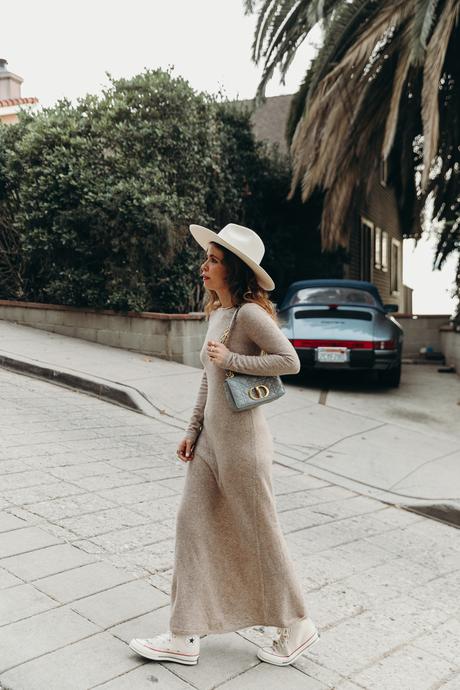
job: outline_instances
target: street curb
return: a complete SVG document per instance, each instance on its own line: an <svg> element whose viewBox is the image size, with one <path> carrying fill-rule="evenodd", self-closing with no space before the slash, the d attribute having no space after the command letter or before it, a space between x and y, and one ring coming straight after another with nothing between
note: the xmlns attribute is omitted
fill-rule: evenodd
<svg viewBox="0 0 460 690"><path fill-rule="evenodd" d="M0 366L13 371L33 376L52 383L56 383L88 393L94 396L138 412L145 412L145 408L132 392L116 384L80 375L24 360L0 354ZM149 402L145 397L145 402Z"/></svg>

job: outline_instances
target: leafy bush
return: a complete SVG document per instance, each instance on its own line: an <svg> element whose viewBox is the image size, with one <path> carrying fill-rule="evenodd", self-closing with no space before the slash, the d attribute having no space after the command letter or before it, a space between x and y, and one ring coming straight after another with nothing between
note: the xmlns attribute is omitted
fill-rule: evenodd
<svg viewBox="0 0 460 690"><path fill-rule="evenodd" d="M158 70L143 73L131 80L118 80L99 98L87 96L75 106L65 100L33 117L25 116L16 128L16 138L2 166L2 178L9 180L19 200L13 214L13 224L20 238L26 268L22 277L23 292L31 300L120 309L146 309L161 303L162 284L168 279L168 271L183 244L189 217L205 218L207 181L214 143L208 126L213 110L209 98L194 92L184 79L173 79L169 73ZM12 135L2 132L3 139Z"/></svg>
<svg viewBox="0 0 460 690"><path fill-rule="evenodd" d="M287 161L254 140L249 111L206 94L195 92L185 80L161 69L147 71L130 79L110 80L110 87L99 97L88 95L74 105L65 99L35 115L22 115L18 124L0 127L0 297L120 310L185 312L201 308L203 293L198 268L204 252L189 236L188 226L192 221L218 230L228 222L239 222L257 230L268 244L264 264L282 286L301 270L303 278L318 265L319 233L308 221L308 213L300 202L286 202L290 173ZM310 236L308 252L299 252L306 238Z"/></svg>

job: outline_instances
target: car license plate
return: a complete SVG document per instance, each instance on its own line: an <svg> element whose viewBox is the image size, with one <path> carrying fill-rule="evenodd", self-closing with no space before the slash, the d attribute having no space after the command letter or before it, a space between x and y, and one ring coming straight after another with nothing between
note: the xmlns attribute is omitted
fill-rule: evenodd
<svg viewBox="0 0 460 690"><path fill-rule="evenodd" d="M317 361L322 362L344 362L348 361L349 357L349 350L344 347L317 347Z"/></svg>

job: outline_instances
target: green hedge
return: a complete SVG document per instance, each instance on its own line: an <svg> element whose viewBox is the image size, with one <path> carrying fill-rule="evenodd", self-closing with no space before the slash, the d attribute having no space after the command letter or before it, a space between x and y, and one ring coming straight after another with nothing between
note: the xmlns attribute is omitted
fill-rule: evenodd
<svg viewBox="0 0 460 690"><path fill-rule="evenodd" d="M184 312L201 308L203 295L197 269L204 253L189 236L188 226L192 221L218 230L229 221L244 223L260 232L268 247L264 264L279 285L274 297L293 279L323 275L341 275L343 255L321 255L317 223L309 208L296 201L286 202L290 176L288 162L254 140L248 110L193 90L187 81L164 70L147 70L131 79L110 80L110 87L99 97L88 95L74 105L65 99L35 115L22 115L18 124L0 127L0 297L120 310Z"/></svg>

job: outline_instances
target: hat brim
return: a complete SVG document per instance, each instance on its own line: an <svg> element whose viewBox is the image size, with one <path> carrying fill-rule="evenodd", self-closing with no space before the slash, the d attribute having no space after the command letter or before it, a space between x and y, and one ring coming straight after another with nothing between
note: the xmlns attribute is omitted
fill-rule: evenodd
<svg viewBox="0 0 460 690"><path fill-rule="evenodd" d="M260 286L267 291L271 291L275 288L275 284L270 276L261 266L241 252L231 244L223 239L215 232L209 229L199 225L192 224L189 227L191 234L201 247L206 250L210 241L221 245L229 250L239 257L242 261L252 269L256 276L257 281Z"/></svg>

